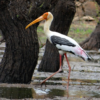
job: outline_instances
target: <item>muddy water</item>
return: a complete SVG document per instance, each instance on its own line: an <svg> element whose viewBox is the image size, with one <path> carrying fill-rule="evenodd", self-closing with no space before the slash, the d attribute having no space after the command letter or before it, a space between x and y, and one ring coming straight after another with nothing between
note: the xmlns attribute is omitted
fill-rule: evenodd
<svg viewBox="0 0 100 100"><path fill-rule="evenodd" d="M71 86L68 94L64 88L63 90L61 86L53 87L55 86L50 87L52 86L48 86L45 88L38 88L36 87L32 88L24 87L26 88L20 87L0 87L0 98L13 99L25 99L23 98L30 99L43 99L47 98L54 99L57 97L61 98L66 97L66 99L69 94L69 98L71 97L84 98L88 98L90 97L95 98L93 97L98 98L100 98L100 90L99 92L95 90L96 91L86 90L86 88L91 88L87 86L85 88L83 85L84 89L83 90L80 86L81 89L77 89L73 87L73 89ZM78 86L75 87L79 88ZM94 87L96 90L95 86Z"/></svg>
<svg viewBox="0 0 100 100"><path fill-rule="evenodd" d="M65 99L72 100L100 100L100 52L92 51L88 51L89 54L93 57L94 61L92 62L85 62L79 58L74 56L70 54L68 54L68 59L69 59L72 70L71 72L69 86L69 91L66 91L67 80L68 74L68 67L66 62L64 58L63 71L63 73L59 73L57 74L53 77L48 80L47 79L46 85L41 86L40 84L44 79L52 74L53 73L39 72L37 70L42 57L44 49L41 49L39 54L39 58L38 63L35 70L33 75L31 84L25 85L27 84L0 84L0 100L6 99L9 100L20 100L42 100L67 100ZM2 58L4 51L4 49L5 47L4 44L0 45L0 58Z"/></svg>

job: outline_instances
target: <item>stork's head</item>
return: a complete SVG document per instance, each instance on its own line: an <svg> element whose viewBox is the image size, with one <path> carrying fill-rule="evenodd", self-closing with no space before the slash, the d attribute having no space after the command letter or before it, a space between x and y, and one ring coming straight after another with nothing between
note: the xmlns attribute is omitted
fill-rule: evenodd
<svg viewBox="0 0 100 100"><path fill-rule="evenodd" d="M47 20L53 17L53 15L49 12L44 13L42 16L41 16L36 19L26 26L25 29L26 29L32 25L43 20Z"/></svg>

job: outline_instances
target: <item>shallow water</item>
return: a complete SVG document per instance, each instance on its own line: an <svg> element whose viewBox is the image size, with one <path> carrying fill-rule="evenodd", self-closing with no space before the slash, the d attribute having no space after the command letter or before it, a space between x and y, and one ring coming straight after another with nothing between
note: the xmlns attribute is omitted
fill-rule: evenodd
<svg viewBox="0 0 100 100"><path fill-rule="evenodd" d="M43 72L38 72L37 70L42 57L41 56L36 67L33 75L31 84L25 85L27 84L0 84L0 100L2 100L2 98L9 99L14 99L19 100L17 99L36 100L46 100L53 100L51 99L58 100L66 100L69 96L69 100L88 100L89 97L90 98L97 98L92 100L95 100L100 99L100 52L90 51L87 52L96 60L93 62L84 62L80 59L79 58L72 55L68 54L68 57L70 61L70 63L72 70L70 75L69 90L68 92L66 89L67 85L68 71L68 67L66 62L64 58L63 69L63 73L58 73L54 76L48 80L47 79L46 85L44 85L41 87L40 83L47 77L51 75L53 73ZM0 57L1 59L4 52L3 50L4 48L4 43L0 48L2 49L0 52ZM43 51L45 50L42 50L42 54L43 56ZM92 99L89 99L90 100Z"/></svg>
<svg viewBox="0 0 100 100"><path fill-rule="evenodd" d="M59 98L63 97L67 97L69 94L69 97L76 97L80 98L85 97L85 98L87 97L91 97L100 98L100 92L99 88L97 92L97 90L94 91L90 90L85 91L87 90L83 89L80 87L82 89L77 89L78 87L75 89L76 88L71 88L71 91L70 89L68 93L66 90L67 89L61 89L61 88L61 86L56 87L55 89L53 85L53 88L49 86L48 86L44 88L40 87L42 88L36 87L32 88L28 88L24 87L26 88L18 87L0 87L0 98L15 99L25 99L23 98L30 99L34 99L32 100L37 99L43 99L48 98L52 99L56 97L57 95ZM85 86L88 88L90 87ZM59 87L60 87L59 89L58 87Z"/></svg>

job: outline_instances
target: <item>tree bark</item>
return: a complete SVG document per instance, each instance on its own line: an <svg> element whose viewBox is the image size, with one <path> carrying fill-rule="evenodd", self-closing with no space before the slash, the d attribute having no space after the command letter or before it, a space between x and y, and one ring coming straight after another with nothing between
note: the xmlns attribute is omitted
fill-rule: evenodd
<svg viewBox="0 0 100 100"><path fill-rule="evenodd" d="M98 4L99 6L100 4L100 0L95 0Z"/></svg>
<svg viewBox="0 0 100 100"><path fill-rule="evenodd" d="M53 13L54 17L54 19L52 23L51 28L52 31L56 31L61 33L67 35L71 24L73 18L76 10L75 7L75 5L74 0L58 0L58 1L55 6L51 11ZM38 71L53 72L57 71L59 68L59 56L57 48L47 41L46 44L45 52L41 62L39 66Z"/></svg>
<svg viewBox="0 0 100 100"><path fill-rule="evenodd" d="M96 50L100 49L100 19L95 28L95 29L88 38L85 39L87 40L85 40L81 43L80 44L84 49L89 50ZM96 1L99 5L100 7L100 0L96 0Z"/></svg>
<svg viewBox="0 0 100 100"><path fill-rule="evenodd" d="M12 2L12 4L13 6L9 8L6 6L2 9L0 9L1 10L0 13L0 29L2 30L6 43L6 47L4 55L0 65L0 82L6 83L4 82L11 83L29 83L31 80L33 72L37 63L38 55L38 48L39 48L37 35L36 33L36 29L37 25L36 25L33 27L32 27L26 31L25 30L25 25L27 25L25 21L24 21L25 19L21 16L18 18L16 14L14 14L15 9L14 6L16 7L18 3L17 2L15 6L14 4L16 3ZM5 0L6 5L8 4ZM21 1L20 3L22 3Z"/></svg>

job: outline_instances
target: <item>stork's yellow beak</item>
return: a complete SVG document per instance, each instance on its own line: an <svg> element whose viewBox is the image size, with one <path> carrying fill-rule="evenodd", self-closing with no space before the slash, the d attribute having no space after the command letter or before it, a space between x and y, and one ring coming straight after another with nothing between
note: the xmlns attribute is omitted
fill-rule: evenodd
<svg viewBox="0 0 100 100"><path fill-rule="evenodd" d="M26 29L32 25L43 20L45 20L43 16L41 16L39 17L27 25L25 28Z"/></svg>

